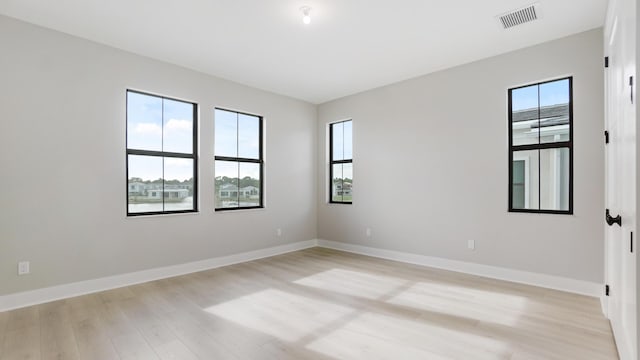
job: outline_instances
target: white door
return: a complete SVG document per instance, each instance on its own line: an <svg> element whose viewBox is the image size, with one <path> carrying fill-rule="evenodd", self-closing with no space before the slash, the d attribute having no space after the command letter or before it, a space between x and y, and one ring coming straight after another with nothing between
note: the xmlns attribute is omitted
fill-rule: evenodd
<svg viewBox="0 0 640 360"><path fill-rule="evenodd" d="M605 247L606 281L610 288L610 295L606 299L606 310L611 323L621 359L637 359L636 316L636 238L636 205L636 132L635 105L632 101L632 91L634 87L630 85L630 77L635 75L635 15L635 0L615 0L610 2L609 12L605 29L605 52L609 58L609 68L605 70L605 127L609 134L610 141L606 148L606 178L605 205L610 211L612 217L621 216L621 226L615 223L611 225L605 224Z"/></svg>

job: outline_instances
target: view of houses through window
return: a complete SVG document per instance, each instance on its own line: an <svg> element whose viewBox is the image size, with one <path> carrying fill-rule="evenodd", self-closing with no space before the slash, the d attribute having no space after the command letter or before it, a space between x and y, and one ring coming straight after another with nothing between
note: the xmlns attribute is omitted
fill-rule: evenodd
<svg viewBox="0 0 640 360"><path fill-rule="evenodd" d="M137 215L196 211L196 146L196 105L191 103L127 90L127 215Z"/></svg>
<svg viewBox="0 0 640 360"><path fill-rule="evenodd" d="M262 118L258 116L220 109L215 109L215 210L226 210L263 207L262 184L263 163L262 150Z"/></svg>
<svg viewBox="0 0 640 360"><path fill-rule="evenodd" d="M353 182L352 145L352 120L348 120L330 124L330 195L330 203L344 203L348 204L352 203Z"/></svg>
<svg viewBox="0 0 640 360"><path fill-rule="evenodd" d="M572 77L515 88L509 90L510 162L510 176L509 211L522 211L568 213L572 213L572 93Z"/></svg>

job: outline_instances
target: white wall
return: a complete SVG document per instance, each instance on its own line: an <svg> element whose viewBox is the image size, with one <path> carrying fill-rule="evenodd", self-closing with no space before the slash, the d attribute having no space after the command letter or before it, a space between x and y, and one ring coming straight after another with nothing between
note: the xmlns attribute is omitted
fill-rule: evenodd
<svg viewBox="0 0 640 360"><path fill-rule="evenodd" d="M379 248L491 265L600 283L603 279L603 127L603 70L602 29L597 29L569 37L336 100L319 106L318 143L319 157L318 180L318 238ZM507 88L570 75L574 78L574 216L508 213L508 155ZM353 118L354 150L354 186L353 205L327 205L328 173L327 122ZM468 239L476 239L476 251L466 249ZM365 227L372 227L372 237L365 237Z"/></svg>
<svg viewBox="0 0 640 360"><path fill-rule="evenodd" d="M316 106L248 87L76 38L0 16L0 295L71 282L204 259L315 238L316 234L316 171ZM200 214L126 218L125 139L125 92L128 88L194 101L200 105ZM213 150L213 106L218 106L263 115L266 127L265 185L266 210L219 213L214 213ZM17 277L15 268L18 260L31 260L32 275ZM276 237L275 227L283 228L282 237Z"/></svg>

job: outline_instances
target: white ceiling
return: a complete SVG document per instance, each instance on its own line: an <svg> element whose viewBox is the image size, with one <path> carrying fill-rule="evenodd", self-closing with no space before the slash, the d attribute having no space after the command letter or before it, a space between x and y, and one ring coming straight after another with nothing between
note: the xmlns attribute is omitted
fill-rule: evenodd
<svg viewBox="0 0 640 360"><path fill-rule="evenodd" d="M501 28L495 16L530 4L536 0L222 0L0 0L0 13L9 16L132 52L172 63L255 87L315 103L320 103L373 88L602 26L608 0L538 0L542 16L540 20L507 30ZM304 5L312 6L312 24L304 26L299 8Z"/></svg>

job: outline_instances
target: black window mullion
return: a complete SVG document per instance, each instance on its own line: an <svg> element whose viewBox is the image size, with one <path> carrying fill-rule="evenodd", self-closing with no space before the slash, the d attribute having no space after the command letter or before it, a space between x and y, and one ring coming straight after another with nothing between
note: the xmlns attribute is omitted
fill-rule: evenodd
<svg viewBox="0 0 640 360"><path fill-rule="evenodd" d="M237 203L239 208L240 206L240 195L239 197L241 186L241 178L240 173L241 175L241 168L240 170L241 164L241 162L240 161L236 161L237 165L238 177L237 175L238 180L237 187ZM238 137L239 139L239 136Z"/></svg>
<svg viewBox="0 0 640 360"><path fill-rule="evenodd" d="M538 210L542 210L541 203L541 190L542 186L541 181L541 175L542 171L541 166L541 154L540 145L542 144L541 137L541 117L540 94L540 83L537 86L537 114L538 130L537 128L538 134L538 151L537 149L538 155Z"/></svg>
<svg viewBox="0 0 640 360"><path fill-rule="evenodd" d="M334 187L336 186L335 179L334 166L336 163L334 151L334 130L335 126L339 123L333 123L335 124L331 124L330 128L331 138L331 144L330 153L331 155L330 160L331 158L330 165L331 172L330 187L330 202L334 203L338 203L334 199Z"/></svg>
<svg viewBox="0 0 640 360"><path fill-rule="evenodd" d="M164 212L166 208L165 205L165 183L166 179L165 178L165 158L163 155L162 162L162 191L161 195L162 203L162 211ZM161 149L164 154L164 126L165 122L164 105L165 102L164 97L161 102L161 112L162 116L161 129Z"/></svg>
<svg viewBox="0 0 640 360"><path fill-rule="evenodd" d="M233 157L221 156L215 156L215 160L224 161L237 161L249 163L256 163L261 164L264 162L260 159L242 158Z"/></svg>
<svg viewBox="0 0 640 360"><path fill-rule="evenodd" d="M197 212L198 206L198 202L197 193L196 189L198 188L197 173L198 175L197 146L198 142L197 131L197 125L198 127L197 121L198 117L197 116L197 107L193 105L193 132L192 145L193 167L193 172L192 176L193 190L193 207Z"/></svg>
<svg viewBox="0 0 640 360"><path fill-rule="evenodd" d="M512 151L518 151L535 150L540 149L544 150L545 149L564 148L571 147L571 142L565 141L561 142L553 142L545 143L538 145L534 144L520 145L512 146Z"/></svg>
<svg viewBox="0 0 640 360"><path fill-rule="evenodd" d="M127 149L127 154L132 155L158 156L163 157L185 158L190 159L196 159L196 154L179 153L169 152L153 151L133 149Z"/></svg>

